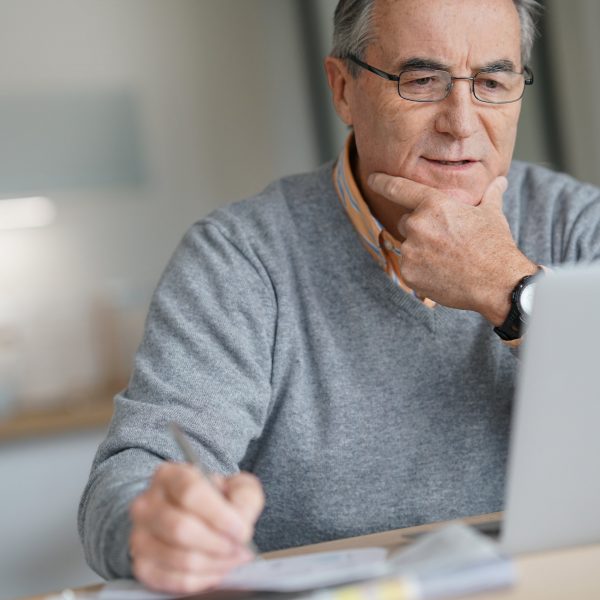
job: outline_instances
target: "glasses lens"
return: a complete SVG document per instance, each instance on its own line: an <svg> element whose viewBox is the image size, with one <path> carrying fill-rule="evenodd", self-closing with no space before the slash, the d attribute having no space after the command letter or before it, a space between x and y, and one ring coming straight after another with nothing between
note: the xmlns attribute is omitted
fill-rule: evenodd
<svg viewBox="0 0 600 600"><path fill-rule="evenodd" d="M445 98L451 81L450 74L445 71L426 69L416 70L405 71L400 74L399 85L399 92L402 97L408 100L419 101L423 102L428 101L436 101Z"/></svg>
<svg viewBox="0 0 600 600"><path fill-rule="evenodd" d="M493 73L481 73L477 74L474 80L474 95L481 101L493 103L504 103L513 102L521 98L523 94L525 85L525 80L522 74L511 72L495 72Z"/></svg>

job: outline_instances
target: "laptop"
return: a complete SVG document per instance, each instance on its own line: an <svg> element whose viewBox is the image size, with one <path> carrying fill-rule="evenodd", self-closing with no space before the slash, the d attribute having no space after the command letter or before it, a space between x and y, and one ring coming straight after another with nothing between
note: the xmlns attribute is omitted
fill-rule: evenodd
<svg viewBox="0 0 600 600"><path fill-rule="evenodd" d="M540 279L536 287L533 312L522 349L510 443L505 509L500 538L501 549L510 554L542 551L564 547L600 542L600 264L560 268Z"/></svg>

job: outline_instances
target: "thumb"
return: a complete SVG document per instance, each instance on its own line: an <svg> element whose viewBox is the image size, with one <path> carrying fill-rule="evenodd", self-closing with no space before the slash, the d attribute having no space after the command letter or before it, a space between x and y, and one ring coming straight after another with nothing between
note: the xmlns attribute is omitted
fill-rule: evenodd
<svg viewBox="0 0 600 600"><path fill-rule="evenodd" d="M265 500L263 490L260 482L256 476L246 472L242 472L225 480L225 495L247 522L254 524L262 512Z"/></svg>
<svg viewBox="0 0 600 600"><path fill-rule="evenodd" d="M503 193L507 190L508 184L507 178L503 176L499 176L492 181L484 193L480 206L485 207L495 208L502 213L503 201Z"/></svg>

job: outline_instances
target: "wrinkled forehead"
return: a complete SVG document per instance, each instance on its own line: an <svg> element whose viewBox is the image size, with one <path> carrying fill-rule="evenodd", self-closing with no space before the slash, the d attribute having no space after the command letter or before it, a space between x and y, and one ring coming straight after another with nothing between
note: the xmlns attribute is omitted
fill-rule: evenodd
<svg viewBox="0 0 600 600"><path fill-rule="evenodd" d="M389 66L415 56L433 59L458 68L466 66L470 68L500 60L510 60L519 68L521 63L520 26L518 14L513 0L376 0L373 24L374 41L367 50L368 56L375 56Z"/></svg>

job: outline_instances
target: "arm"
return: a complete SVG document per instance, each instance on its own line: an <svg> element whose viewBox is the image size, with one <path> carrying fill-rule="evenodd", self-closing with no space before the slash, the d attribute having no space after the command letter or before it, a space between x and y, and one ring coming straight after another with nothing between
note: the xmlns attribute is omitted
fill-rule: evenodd
<svg viewBox="0 0 600 600"><path fill-rule="evenodd" d="M136 357L134 371L128 388L115 399L115 411L107 437L99 449L80 505L79 527L88 563L104 577L120 577L132 575L127 546L132 524L128 512L132 500L147 488L155 470L164 460L181 460L180 456L168 433L168 422L179 422L191 437L197 452L210 470L223 474L235 474L251 440L259 437L268 413L270 400L271 351L275 322L275 301L268 277L248 242L240 238L232 244L218 223L204 222L193 227L184 238L164 274L152 301L143 341Z"/></svg>

